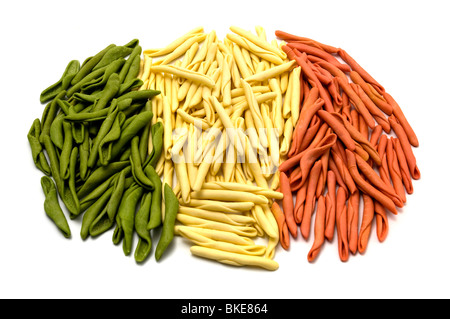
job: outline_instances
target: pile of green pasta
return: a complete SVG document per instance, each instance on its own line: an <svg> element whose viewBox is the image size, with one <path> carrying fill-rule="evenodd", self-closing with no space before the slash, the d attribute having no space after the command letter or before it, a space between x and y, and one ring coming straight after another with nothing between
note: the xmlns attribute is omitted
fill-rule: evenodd
<svg viewBox="0 0 450 319"><path fill-rule="evenodd" d="M162 230L154 255L158 261L173 239L174 226L179 202L168 184L163 185L155 169L163 149L163 125L160 121L152 124L152 98L161 92L153 90L138 90L143 83L139 78L141 46L136 38L124 45L112 44L81 63L77 60L70 61L59 80L41 93L40 102L46 105L41 118L35 119L28 134L33 159L36 167L42 171L41 185L45 195L44 208L46 213L67 238L71 237L71 232L64 212L60 204L61 199L71 220L82 216L81 235L83 239L98 236L113 228L112 241L117 245L122 242L124 255L131 255L133 238L137 232L138 240L134 255L136 262L144 262L151 255L153 230L161 226Z"/></svg>

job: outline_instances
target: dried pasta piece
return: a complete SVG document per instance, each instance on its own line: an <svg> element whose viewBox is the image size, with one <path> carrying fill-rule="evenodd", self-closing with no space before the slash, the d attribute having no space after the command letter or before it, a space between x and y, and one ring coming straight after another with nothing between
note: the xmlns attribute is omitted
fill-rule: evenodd
<svg viewBox="0 0 450 319"><path fill-rule="evenodd" d="M266 250L266 247L261 245L237 245L232 243L215 240L211 240L211 239L196 232L191 229L194 227L179 227L175 229L180 235L194 243L196 245L213 249L229 252L242 254L252 256L263 256Z"/></svg>
<svg viewBox="0 0 450 319"><path fill-rule="evenodd" d="M211 88L214 88L216 84L213 79L201 73L184 68L171 64L169 65L153 65L151 69L152 72L159 73L171 74L178 77L186 79Z"/></svg>
<svg viewBox="0 0 450 319"><path fill-rule="evenodd" d="M359 232L358 245L358 252L362 254L366 251L370 236L373 221L375 213L374 206L374 201L370 196L366 194L362 194L363 202L363 211L361 224Z"/></svg>
<svg viewBox="0 0 450 319"><path fill-rule="evenodd" d="M252 239L248 237L240 236L234 233L223 231L211 229L205 229L197 227L187 226L177 224L175 227L175 233L182 229L197 233L204 237L206 237L213 240L231 243L237 245L241 245L245 246L247 245L251 246L255 244L255 243Z"/></svg>
<svg viewBox="0 0 450 319"><path fill-rule="evenodd" d="M268 50L259 46L259 45L252 42L243 37L236 34L226 34L226 38L248 51L253 53L262 59L266 60L273 63L277 65L283 64L284 60L279 56Z"/></svg>
<svg viewBox="0 0 450 319"><path fill-rule="evenodd" d="M257 234L256 229L252 226L242 226L232 225L225 223L208 220L201 218L196 217L185 214L180 214L180 212L177 216L177 220L184 225L196 227L226 231L234 233L241 236L250 237L255 237Z"/></svg>
<svg viewBox="0 0 450 319"><path fill-rule="evenodd" d="M240 254L227 252L209 248L198 246L192 246L190 249L193 255L214 260L223 263L230 265L237 266L251 266L260 267L269 270L273 271L279 269L279 264L275 261L271 259L265 257L255 256L251 256Z"/></svg>
<svg viewBox="0 0 450 319"><path fill-rule="evenodd" d="M313 262L317 257L323 244L325 240L325 222L326 208L324 196L320 196L318 199L316 216L314 224L314 241L312 247L308 253L307 258L309 262Z"/></svg>
<svg viewBox="0 0 450 319"><path fill-rule="evenodd" d="M282 64L265 70L254 74L244 79L247 83L256 82L263 82L276 77L286 72L290 71L296 66L296 62L293 60L289 61Z"/></svg>
<svg viewBox="0 0 450 319"><path fill-rule="evenodd" d="M416 180L420 178L420 171L417 165L416 160L406 133L402 126L395 116L393 114L388 118L393 130L396 134L398 141L399 141L407 162L410 173L412 178Z"/></svg>
<svg viewBox="0 0 450 319"><path fill-rule="evenodd" d="M160 49L152 49L144 50L144 55L147 55L151 57L155 57L165 55L173 51L174 50L188 39L194 35L200 33L204 31L203 27L196 27L177 39L172 42L164 48Z"/></svg>
<svg viewBox="0 0 450 319"><path fill-rule="evenodd" d="M199 191L195 191L191 193L191 198L196 199L209 199L222 201L243 202L252 202L256 204L268 204L268 199L263 196L241 191L225 190L220 190L202 189Z"/></svg>

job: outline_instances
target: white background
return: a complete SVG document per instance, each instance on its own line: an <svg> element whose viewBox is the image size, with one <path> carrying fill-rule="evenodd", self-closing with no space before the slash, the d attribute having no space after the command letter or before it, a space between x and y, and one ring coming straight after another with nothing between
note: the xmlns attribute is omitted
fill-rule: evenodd
<svg viewBox="0 0 450 319"><path fill-rule="evenodd" d="M233 0L221 1L84 1L2 1L0 5L1 104L0 209L0 297L5 298L449 298L450 266L449 151L449 29L447 1L265 1ZM272 272L256 269L231 267L191 256L188 244L178 238L166 257L158 263L153 258L143 265L137 265L132 256L124 257L121 246L112 245L112 231L95 240L82 241L79 236L80 220L69 220L73 235L70 240L64 239L46 216L43 209L43 195L40 183L41 173L34 166L26 136L33 120L41 116L44 106L39 103L39 94L44 88L58 80L68 62L73 59L83 60L111 43L124 44L137 37L144 49L162 47L196 26L203 26L206 32L213 30L223 39L232 24L252 31L256 25L264 26L270 40L277 29L343 48L393 95L399 103L419 138L420 147L414 150L422 177L413 183L415 193L407 198L407 204L396 217L389 215L389 234L385 242L379 244L374 231L365 255L352 256L345 264L339 260L336 241L325 244L315 264L307 263L306 256L313 242L299 239L292 243L290 251L277 250L275 259L281 264L279 270Z"/></svg>

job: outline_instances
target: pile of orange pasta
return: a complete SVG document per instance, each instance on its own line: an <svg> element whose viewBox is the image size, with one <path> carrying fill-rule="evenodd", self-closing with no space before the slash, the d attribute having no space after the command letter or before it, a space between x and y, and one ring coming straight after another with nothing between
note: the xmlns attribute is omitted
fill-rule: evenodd
<svg viewBox="0 0 450 319"><path fill-rule="evenodd" d="M300 116L294 132L288 160L280 165L280 190L284 195L281 209L277 202L271 206L280 227L282 247L288 249L290 236L297 237L299 232L306 240L314 231L314 241L307 257L310 262L317 257L325 240L332 241L336 231L340 260L348 261L350 254L363 253L367 247L372 227L375 222L378 239L383 242L388 232L388 214L395 214L406 202L406 195L413 192L412 180L421 178L412 147L419 147L418 139L399 106L390 94L344 50L278 30L275 35L286 43L281 47L289 58L296 61L302 70Z"/></svg>
<svg viewBox="0 0 450 319"><path fill-rule="evenodd" d="M256 266L271 270L279 269L274 259L277 244L288 251L292 238L302 237L307 241L313 235L312 246L307 258L311 262L317 258L325 241L333 242L336 237L341 261L347 261L350 254L363 253L367 247L372 227L376 225L377 238L382 242L388 234L388 214L397 214L397 209L406 203L406 193L413 193L412 180L421 178L412 149L418 146L417 137L394 99L344 50L280 31L275 34L278 40L268 41L263 27L255 27L256 33L233 26L224 40L219 39L214 31L207 33L201 28L194 29L162 48L144 50L139 77L143 84L140 89L155 89L162 93L152 99L153 122L162 122L164 126L164 153L156 167L158 173L174 190L180 205L175 232L192 244L191 254L235 266ZM267 239L264 245L259 239Z"/></svg>

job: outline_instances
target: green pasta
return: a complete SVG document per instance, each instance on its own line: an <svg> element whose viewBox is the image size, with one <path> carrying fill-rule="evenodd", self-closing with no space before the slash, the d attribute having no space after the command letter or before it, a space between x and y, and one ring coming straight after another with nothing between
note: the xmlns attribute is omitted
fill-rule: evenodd
<svg viewBox="0 0 450 319"><path fill-rule="evenodd" d="M115 46L108 50L99 62L93 69L93 71L95 71L109 65L119 59L127 57L132 51L132 48L130 48L126 46Z"/></svg>
<svg viewBox="0 0 450 319"><path fill-rule="evenodd" d="M140 186L150 190L154 190L154 186L152 182L149 178L144 172L142 165L141 159L141 155L139 151L139 143L140 137L135 135L131 142L131 150L130 161L132 169L132 173L136 181Z"/></svg>
<svg viewBox="0 0 450 319"><path fill-rule="evenodd" d="M109 162L119 155L123 148L135 135L139 133L141 129L145 127L148 122L150 122L153 115L151 111L147 111L136 115L129 125L125 127L121 133L120 137L112 146Z"/></svg>
<svg viewBox="0 0 450 319"><path fill-rule="evenodd" d="M76 76L80 69L80 63L76 60L71 60L67 66L61 78L55 83L43 91L40 96L40 103L44 103L51 100L57 96L61 92L66 90L70 85L72 80Z"/></svg>
<svg viewBox="0 0 450 319"><path fill-rule="evenodd" d="M106 209L103 209L101 213L94 219L90 225L89 230L89 235L93 237L99 236L107 231L113 227L115 223L115 219L118 209L118 207L113 210L111 208L111 202L117 202L117 206L121 202L123 194L118 194L114 192L118 189L114 188L110 198L107 205ZM126 178L123 187L124 191L128 189L134 182L134 178Z"/></svg>
<svg viewBox="0 0 450 319"><path fill-rule="evenodd" d="M134 253L136 263L143 263L151 256L153 233L162 230L155 252L156 261L160 259L172 241L174 234L174 225L178 208L178 200L169 185L162 185L161 178L155 169L163 150L163 123L159 121L152 125L152 100L161 91L149 89L140 89L144 83L140 78L142 48L136 38L124 45L110 44L100 51L84 60L81 66L78 60L70 61L59 80L41 92L40 103L46 103L41 117L34 120L27 134L34 166L44 174L40 181L45 195L44 210L65 237L71 237L70 229L60 201L67 210L70 219L81 218L80 236L84 241L89 237L96 237L112 229L112 242L117 245L122 242L123 254L130 255L133 249L133 239L136 235L138 240ZM162 211L163 205L165 209L164 223Z"/></svg>
<svg viewBox="0 0 450 319"><path fill-rule="evenodd" d="M111 196L113 189L109 187L106 192L104 192L102 196L96 200L94 204L89 207L85 213L84 211L80 234L82 239L86 239L88 237L91 224L102 211L106 209L107 204Z"/></svg>
<svg viewBox="0 0 450 319"><path fill-rule="evenodd" d="M70 123L63 120L62 122L64 138L63 136L63 144L61 149L60 158L60 174L62 179L68 179L69 175L69 166L71 154L73 146L73 144L72 125Z"/></svg>
<svg viewBox="0 0 450 319"><path fill-rule="evenodd" d="M61 207L58 200L57 190L55 185L52 179L46 175L41 178L41 185L44 192L45 198L44 205L44 209L46 213L51 219L62 233L64 237L68 238L71 237L71 232L67 220Z"/></svg>
<svg viewBox="0 0 450 319"><path fill-rule="evenodd" d="M155 170L152 165L147 165L145 169L146 172L152 182L154 186L154 190L152 192L151 212L149 221L147 225L148 230L154 229L160 226L162 222L162 213L161 209L162 205L162 184L161 180L159 176Z"/></svg>
<svg viewBox="0 0 450 319"><path fill-rule="evenodd" d="M162 122L158 122L151 126L152 145L152 149L150 153L150 155L148 159L150 165L156 168L156 165L158 162L162 153L163 147L163 134L164 130Z"/></svg>
<svg viewBox="0 0 450 319"><path fill-rule="evenodd" d="M51 170L44 153L43 148L39 140L40 132L41 128L41 124L39 119L35 119L31 127L27 136L31 149L32 157L36 167L40 170L46 175L51 176Z"/></svg>
<svg viewBox="0 0 450 319"><path fill-rule="evenodd" d="M99 185L106 180L129 165L129 161L124 161L120 162L113 162L105 166L101 166L94 170L79 190L78 193L79 198L82 198L87 195Z"/></svg>
<svg viewBox="0 0 450 319"><path fill-rule="evenodd" d="M104 49L92 57L88 58L83 64L77 75L72 79L71 84L72 86L76 84L81 81L84 77L91 73L92 69L96 66L106 53L107 52L114 47L115 47L115 44L110 44Z"/></svg>
<svg viewBox="0 0 450 319"><path fill-rule="evenodd" d="M161 235L156 248L155 255L156 260L160 260L160 259L171 243L174 237L174 230L176 219L178 213L179 207L179 203L177 198L170 186L165 183L164 188L165 217L164 218Z"/></svg>
<svg viewBox="0 0 450 319"><path fill-rule="evenodd" d="M144 189L141 187L137 187L126 199L123 207L124 209L118 211L118 217L120 218L123 231L123 251L125 255L130 255L132 248L132 241L134 230L135 218L136 210L137 206L141 199Z"/></svg>
<svg viewBox="0 0 450 319"><path fill-rule="evenodd" d="M141 201L140 207L136 214L135 221L135 229L138 236L139 237L134 256L137 263L142 263L147 259L150 254L152 246L152 239L150 231L146 228L149 220L151 209L152 194L149 191L143 194Z"/></svg>

